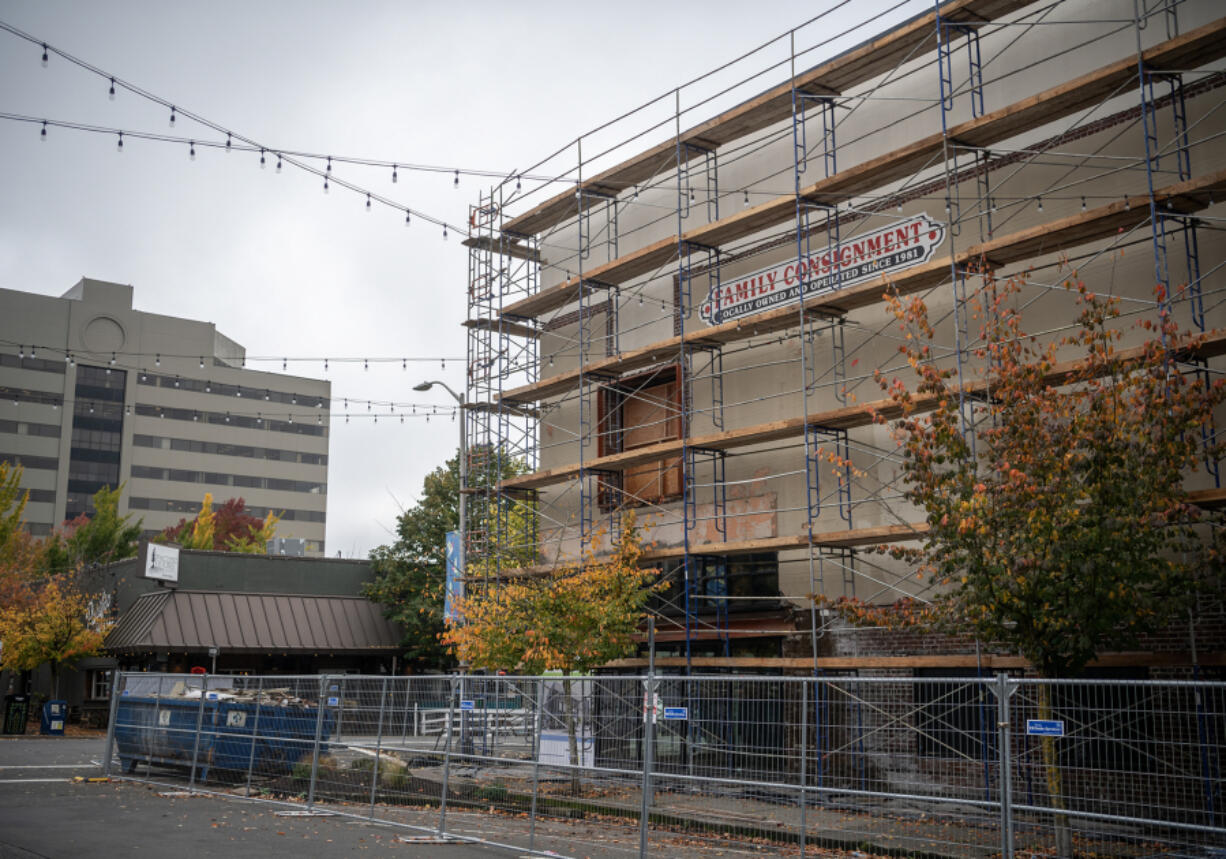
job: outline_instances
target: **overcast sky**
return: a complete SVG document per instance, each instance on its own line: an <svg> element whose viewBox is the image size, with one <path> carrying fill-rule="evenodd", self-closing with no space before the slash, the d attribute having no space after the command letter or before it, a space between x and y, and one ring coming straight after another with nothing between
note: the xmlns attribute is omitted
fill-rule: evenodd
<svg viewBox="0 0 1226 859"><path fill-rule="evenodd" d="M508 172L532 163L596 126L837 5L789 0L720 3L602 2L236 2L0 0L0 20L197 114L271 147ZM127 139L120 155L115 138L53 128L41 143L37 126L0 121L4 190L0 197L0 287L59 296L83 276L132 284L139 310L213 322L255 356L464 356L466 255L457 235L444 242L440 230L387 210L365 213L364 198L335 190L325 195L318 179L295 170L258 169L258 155L201 149L193 162L183 146ZM329 554L359 557L390 538L398 508L414 503L424 475L455 450L458 428L448 420L392 422L333 418L330 452L327 542ZM172 132L166 111L127 93L108 100L106 81L54 57L44 69L39 47L0 32L0 112L217 139L180 118ZM446 394L413 394L411 386L426 377L463 389L462 362L424 365L329 366L334 399L451 403ZM386 170L337 168L337 174L453 224L462 224L483 180L465 177L455 190L452 175L402 172L395 186ZM319 363L291 365L290 372L323 377ZM761 89L783 79L779 73L761 81Z"/></svg>

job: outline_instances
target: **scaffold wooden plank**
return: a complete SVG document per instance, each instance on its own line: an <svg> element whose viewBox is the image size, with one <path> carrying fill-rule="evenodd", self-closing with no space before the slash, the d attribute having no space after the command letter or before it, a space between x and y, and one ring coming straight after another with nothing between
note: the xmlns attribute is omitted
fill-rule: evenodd
<svg viewBox="0 0 1226 859"><path fill-rule="evenodd" d="M807 418L795 417L721 432L665 441L632 450L593 458L583 463L574 463L510 478L499 483L502 489L534 489L557 484L579 477L583 471L620 471L633 466L680 456L686 447L714 450L728 450L799 437L808 426L836 429L849 429L869 425L878 419L891 420L902 416L902 407L889 398L809 414ZM1216 330L1207 334L1197 356L1212 357L1226 353L1226 330ZM1049 385L1067 384L1078 363L1070 361L1056 364L1044 377ZM932 410L943 395L915 395L908 406L913 413ZM987 389L986 380L976 380L963 385L967 394L979 394ZM1117 352L1118 359L1124 361L1140 357L1144 346Z"/></svg>
<svg viewBox="0 0 1226 859"><path fill-rule="evenodd" d="M837 95L890 71L902 63L925 56L936 49L935 9L795 76L795 89L806 93ZM537 235L601 201L599 195L613 195L648 181L662 170L674 168L677 157L677 139L671 138L582 182L582 189L591 193L577 197L572 187L505 223L504 230L519 235ZM712 148L764 129L791 116L793 80L787 81L712 118L681 133L680 143ZM946 19L975 29L1031 4L1034 0L957 0L943 5L939 12ZM681 158L687 162L692 154L682 145Z"/></svg>
<svg viewBox="0 0 1226 859"><path fill-rule="evenodd" d="M1097 70L951 128L948 137L967 145L984 146L1041 126L1124 91L1137 76L1137 59L1129 56ZM943 153L944 135L936 133L812 184L801 191L801 197L821 205L839 205L858 195L910 176L935 162ZM681 241L716 248L796 217L796 197L787 194L682 234ZM1144 63L1153 68L1194 68L1226 55L1226 17L1143 51ZM583 279L621 285L666 266L678 258L679 238L668 236L585 272ZM581 278L573 277L505 307L504 315L531 318L565 306L577 297Z"/></svg>
<svg viewBox="0 0 1226 859"><path fill-rule="evenodd" d="M805 311L834 317L882 301L886 289L904 296L948 281L953 265L962 268L981 261L997 268L1042 254L1067 249L1117 234L1146 222L1149 216L1148 196L1128 198L975 245L957 254L954 260L947 256L916 267L898 275L807 299ZM683 346L723 345L794 327L798 322L798 309L794 304L704 329L683 337L677 336L614 356L587 363L582 370L585 374L608 375L632 371L675 357ZM1214 198L1226 197L1226 169L1156 190L1155 199L1164 209L1189 214L1208 207ZM551 398L574 390L580 379L580 369L573 369L503 393L501 403L524 404Z"/></svg>

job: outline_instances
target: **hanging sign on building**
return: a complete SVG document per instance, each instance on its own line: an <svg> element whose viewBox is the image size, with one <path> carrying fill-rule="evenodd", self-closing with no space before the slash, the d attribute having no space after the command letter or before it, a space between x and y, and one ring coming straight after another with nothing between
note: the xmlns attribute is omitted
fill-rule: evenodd
<svg viewBox="0 0 1226 859"><path fill-rule="evenodd" d="M869 281L928 261L945 239L946 226L922 213L876 231L846 239L833 247L829 246L814 251L804 259L794 258L783 264L712 288L700 308L700 316L711 325L744 317L795 301Z"/></svg>
<svg viewBox="0 0 1226 859"><path fill-rule="evenodd" d="M179 549L175 547L150 543L146 547L145 568L145 578L177 583L178 579L179 559Z"/></svg>

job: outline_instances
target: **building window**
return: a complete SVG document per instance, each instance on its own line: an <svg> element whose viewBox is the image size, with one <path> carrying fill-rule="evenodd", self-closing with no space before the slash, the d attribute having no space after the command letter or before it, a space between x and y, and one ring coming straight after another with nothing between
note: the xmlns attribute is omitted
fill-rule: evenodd
<svg viewBox="0 0 1226 859"><path fill-rule="evenodd" d="M691 614L699 616L723 616L729 614L775 611L783 607L779 590L777 553L756 553L747 555L721 557L695 556L690 559L691 566L689 602ZM669 582L669 587L653 598L650 608L654 613L667 617L682 617L685 613L686 597L684 563L676 561L663 565L662 580Z"/></svg>
<svg viewBox="0 0 1226 859"><path fill-rule="evenodd" d="M682 438L685 431L683 418L681 387L677 365L672 365L602 387L598 395L598 455L602 456L639 449L662 442ZM678 456L633 466L622 471L618 477L602 481L601 501L607 507L653 504L680 498L683 487L682 458Z"/></svg>
<svg viewBox="0 0 1226 859"><path fill-rule="evenodd" d="M87 672L86 677L86 700L109 700L111 687L111 670L94 669Z"/></svg>

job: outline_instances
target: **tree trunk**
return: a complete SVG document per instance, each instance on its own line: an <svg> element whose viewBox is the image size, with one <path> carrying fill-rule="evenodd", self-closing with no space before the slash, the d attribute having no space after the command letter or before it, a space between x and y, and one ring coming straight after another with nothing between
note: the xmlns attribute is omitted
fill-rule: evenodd
<svg viewBox="0 0 1226 859"><path fill-rule="evenodd" d="M1051 806L1058 812L1063 812L1066 808L1063 795L1063 780L1058 757L1055 737L1043 736L1040 740L1042 754ZM1067 815L1057 812L1053 817L1056 854L1061 859L1071 859L1073 853L1071 832ZM1038 687L1038 713L1040 720L1052 720L1051 688L1047 683L1041 683Z"/></svg>
<svg viewBox="0 0 1226 859"><path fill-rule="evenodd" d="M572 695L572 682L567 673L563 675L564 704L569 746L569 757L572 768L571 773L571 793L576 796L579 792L579 755L574 703Z"/></svg>

